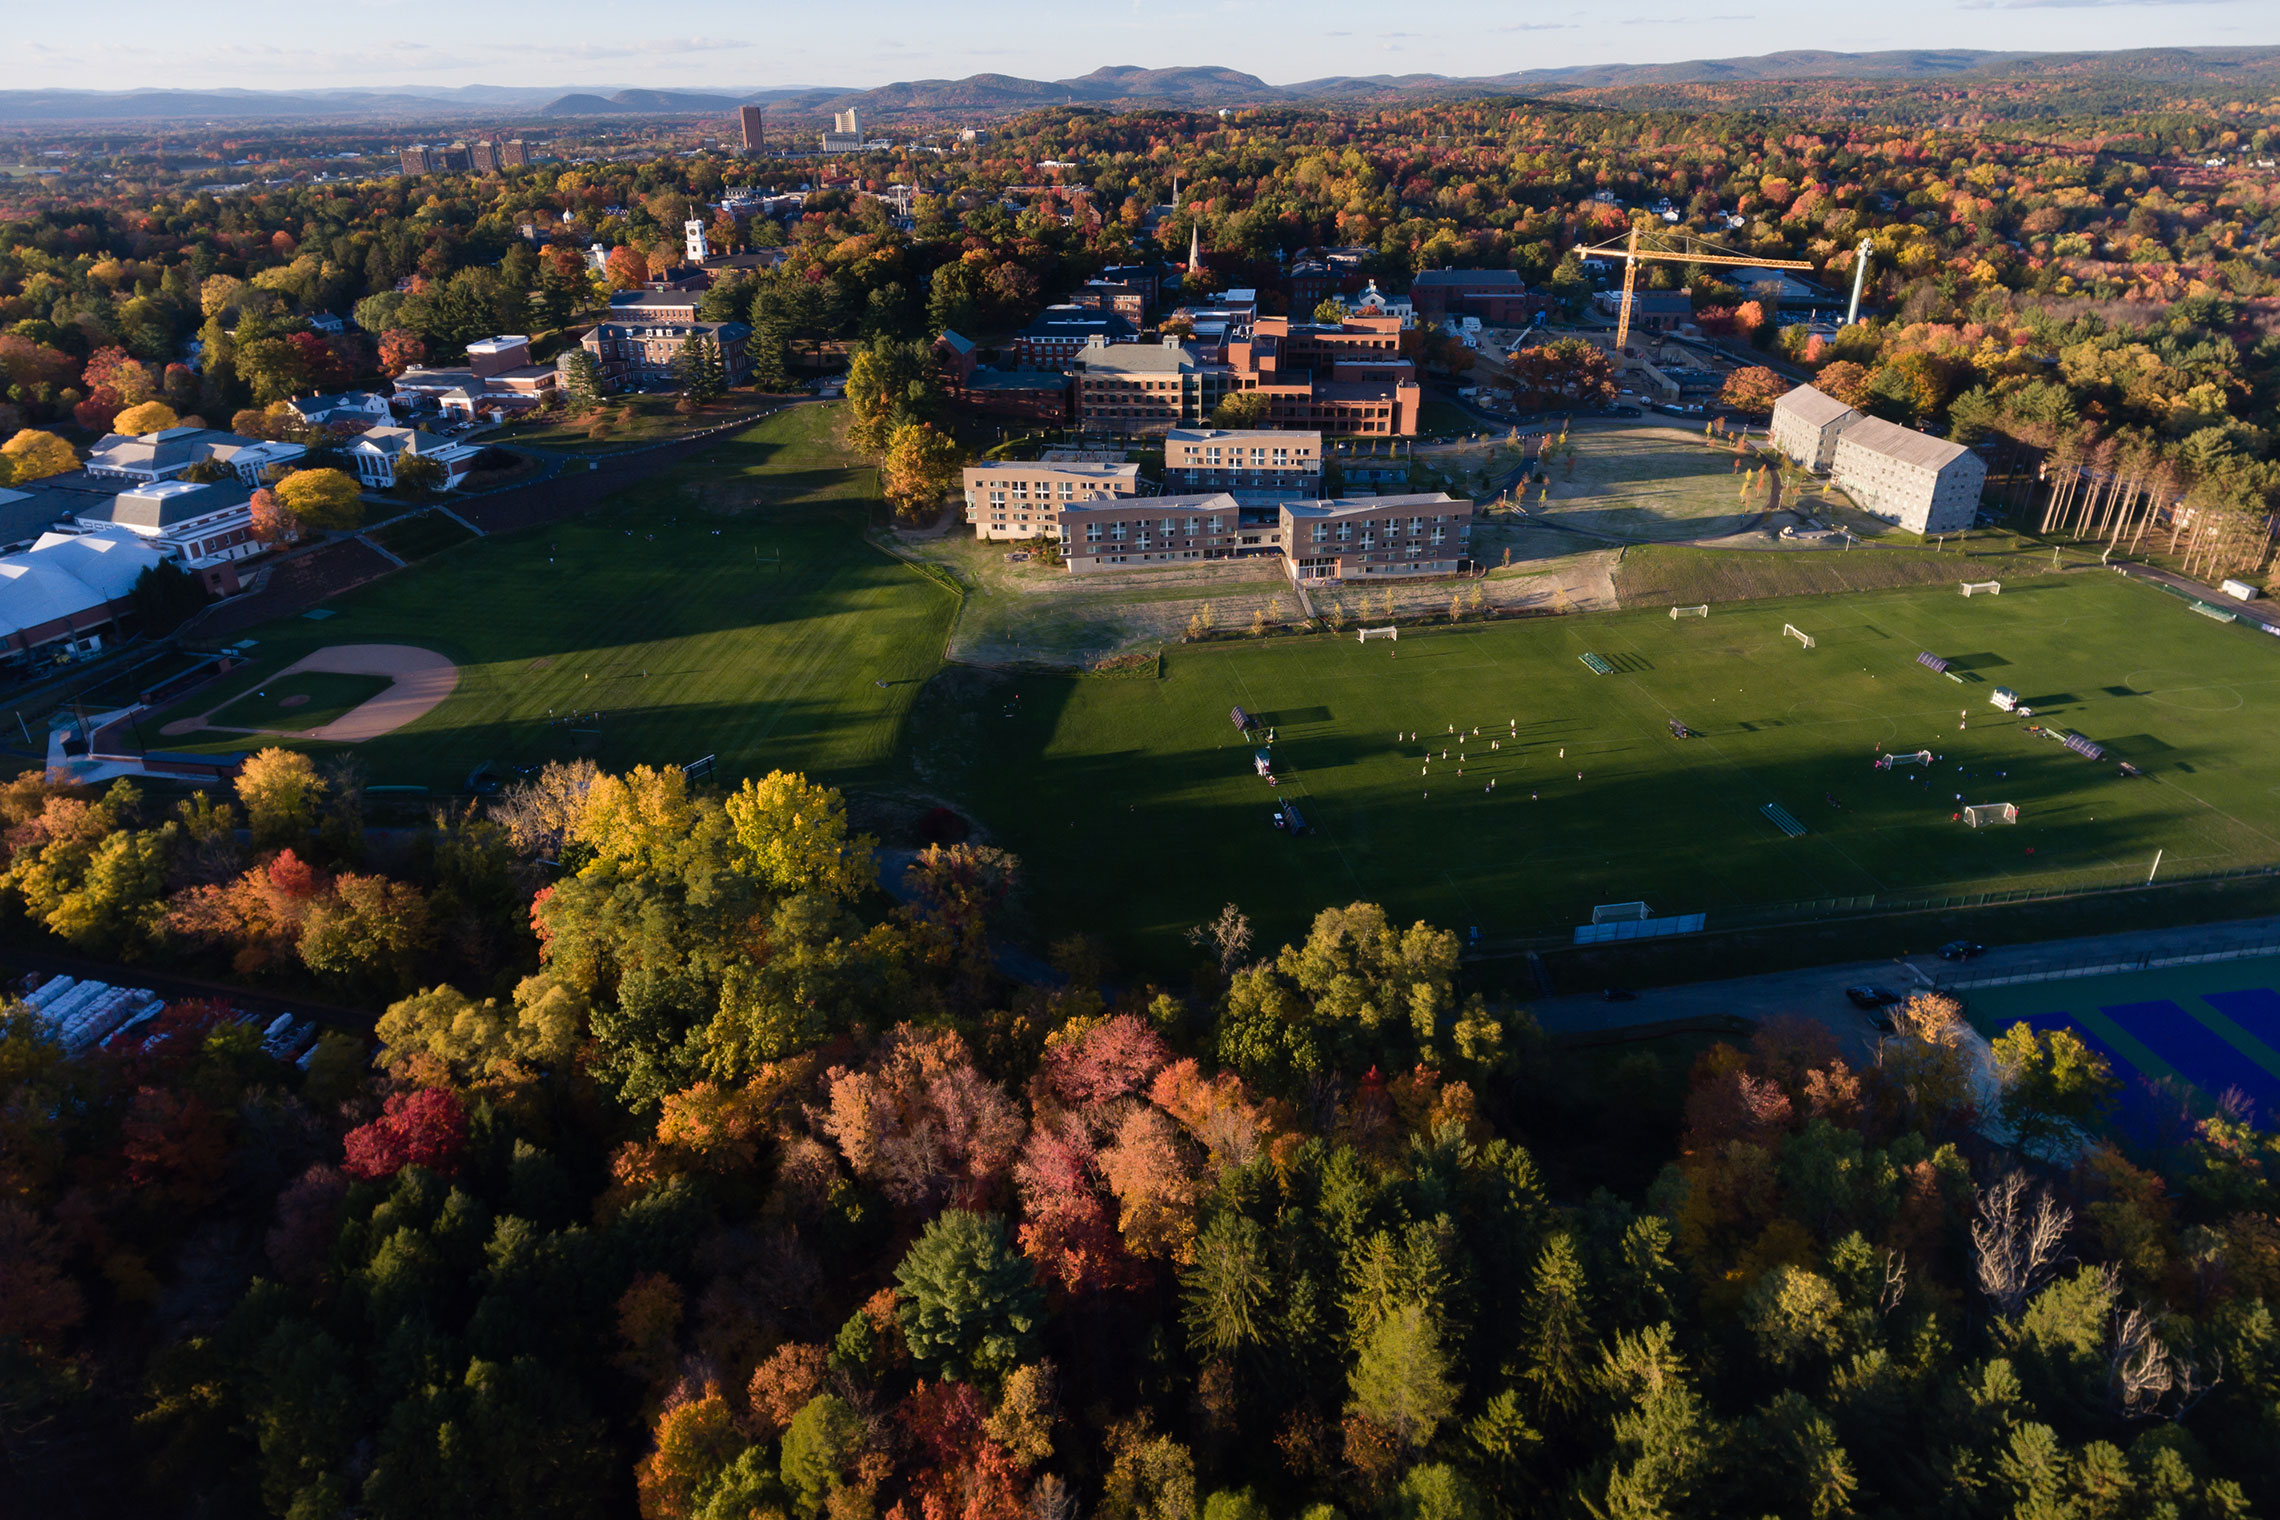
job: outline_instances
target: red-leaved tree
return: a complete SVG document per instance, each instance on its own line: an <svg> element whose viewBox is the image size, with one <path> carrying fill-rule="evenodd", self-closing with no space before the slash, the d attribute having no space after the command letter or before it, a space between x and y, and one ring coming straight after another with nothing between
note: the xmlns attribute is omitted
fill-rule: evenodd
<svg viewBox="0 0 2280 1520"><path fill-rule="evenodd" d="M441 1087L390 1096L380 1118L347 1133L343 1169L360 1180L388 1178L407 1165L418 1165L439 1173L450 1174L467 1139L468 1117L456 1094Z"/></svg>

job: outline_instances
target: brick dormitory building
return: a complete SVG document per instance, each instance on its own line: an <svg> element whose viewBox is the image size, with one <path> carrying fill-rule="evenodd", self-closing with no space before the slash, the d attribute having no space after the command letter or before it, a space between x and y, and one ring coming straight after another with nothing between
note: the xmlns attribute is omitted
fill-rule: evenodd
<svg viewBox="0 0 2280 1520"><path fill-rule="evenodd" d="M1472 502L1438 493L1344 500L1287 501L1247 507L1227 492L1137 498L1095 497L1060 508L1061 554L1071 573L1274 556L1293 580L1316 581L1457 574L1469 569Z"/></svg>
<svg viewBox="0 0 2280 1520"><path fill-rule="evenodd" d="M1152 344L1112 343L1096 336L1074 358L1077 421L1089 430L1131 434L1205 425L1222 398L1255 391L1266 399L1265 420L1273 427L1358 435L1414 436L1422 398L1413 362L1401 353L1401 321L1393 316L1350 316L1338 324L1295 322L1283 317L1259 317L1245 334L1225 343L1223 360L1173 336Z"/></svg>

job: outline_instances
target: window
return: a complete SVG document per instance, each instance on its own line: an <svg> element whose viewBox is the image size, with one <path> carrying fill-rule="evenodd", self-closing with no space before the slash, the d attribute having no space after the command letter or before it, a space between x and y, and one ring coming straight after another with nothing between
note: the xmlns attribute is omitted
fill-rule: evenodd
<svg viewBox="0 0 2280 1520"><path fill-rule="evenodd" d="M1219 516L1213 516L1207 519L1207 529L1210 533L1217 534L1223 532L1223 518Z"/></svg>
<svg viewBox="0 0 2280 1520"><path fill-rule="evenodd" d="M1098 543L1102 537L1101 524L1088 524L1086 530L1086 542L1091 543Z"/></svg>
<svg viewBox="0 0 2280 1520"><path fill-rule="evenodd" d="M1120 522L1113 525L1110 530L1111 539L1121 543L1126 537L1126 525Z"/></svg>

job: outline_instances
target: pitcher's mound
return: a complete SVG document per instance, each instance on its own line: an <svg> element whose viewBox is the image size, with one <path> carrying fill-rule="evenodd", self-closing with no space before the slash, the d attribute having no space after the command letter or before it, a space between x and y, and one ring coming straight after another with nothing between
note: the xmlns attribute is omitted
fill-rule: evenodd
<svg viewBox="0 0 2280 1520"><path fill-rule="evenodd" d="M311 699L306 693L289 695L280 700L279 707L288 709L306 705Z"/></svg>

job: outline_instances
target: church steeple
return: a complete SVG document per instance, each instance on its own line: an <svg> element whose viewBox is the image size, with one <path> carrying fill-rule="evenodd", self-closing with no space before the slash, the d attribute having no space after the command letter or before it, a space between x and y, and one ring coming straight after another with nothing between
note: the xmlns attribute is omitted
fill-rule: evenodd
<svg viewBox="0 0 2280 1520"><path fill-rule="evenodd" d="M1202 272L1204 267L1200 256L1200 223L1191 223L1191 244L1187 261L1187 269L1190 274Z"/></svg>

